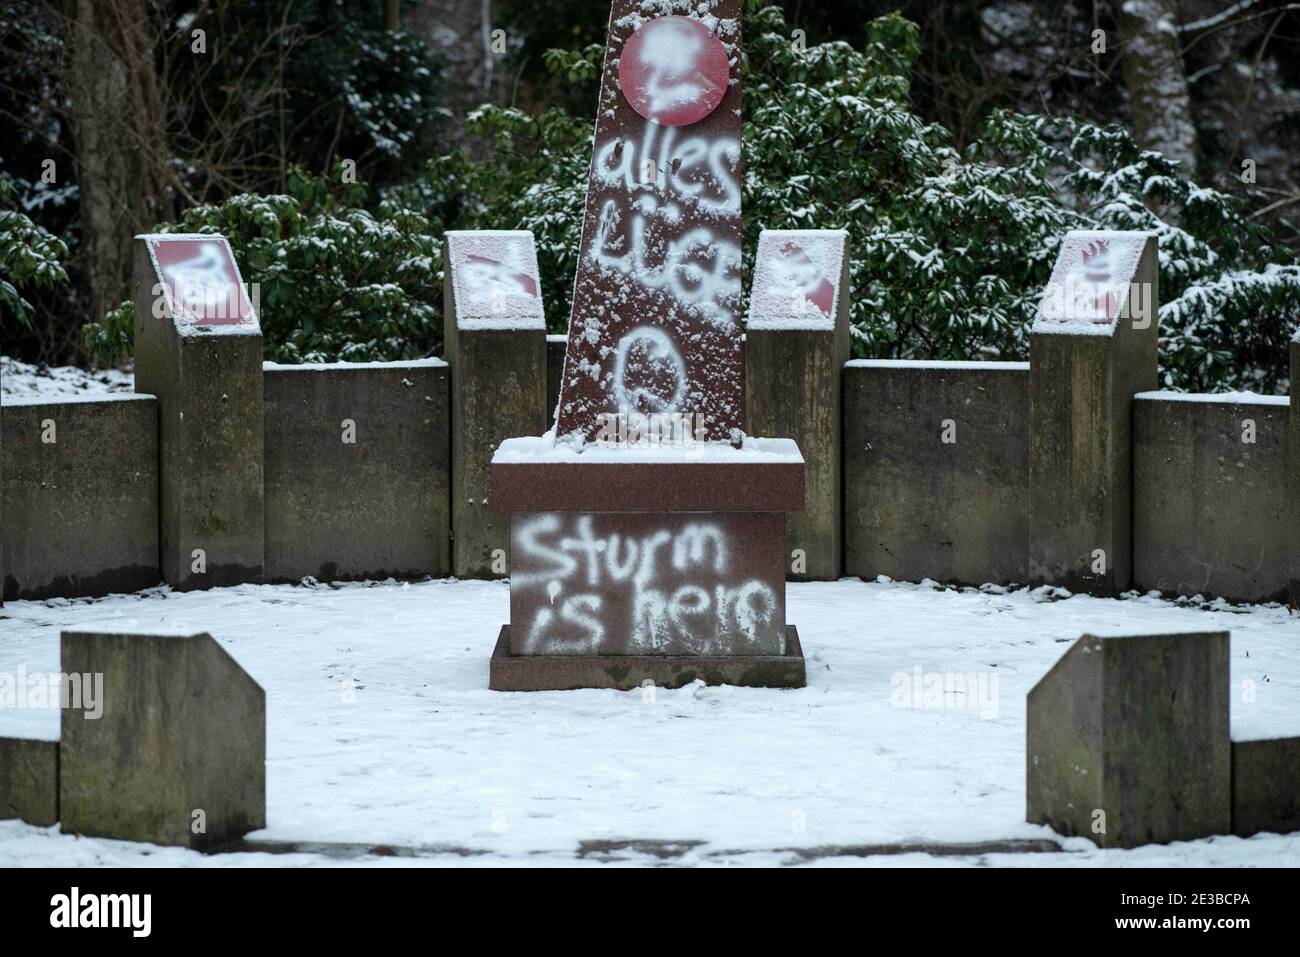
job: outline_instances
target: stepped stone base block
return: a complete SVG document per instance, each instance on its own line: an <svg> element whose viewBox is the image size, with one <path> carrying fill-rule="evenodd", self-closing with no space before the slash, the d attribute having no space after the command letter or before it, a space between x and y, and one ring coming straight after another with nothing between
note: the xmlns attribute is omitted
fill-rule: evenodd
<svg viewBox="0 0 1300 957"><path fill-rule="evenodd" d="M1286 833L1300 831L1300 737L1284 738L1232 743L1232 833L1244 837L1261 832Z"/></svg>
<svg viewBox="0 0 1300 957"><path fill-rule="evenodd" d="M62 672L103 675L103 712L97 719L72 709L63 711L59 796L63 832L213 850L265 825L265 693L209 634L134 634L69 631L62 634Z"/></svg>
<svg viewBox="0 0 1300 957"><path fill-rule="evenodd" d="M683 683L695 679L782 686L803 682L802 656L787 646L789 631L785 618L785 513L802 508L804 488L801 456L790 440L748 440L742 448L589 449L580 453L545 437L508 440L497 453L492 464L493 509L512 514L511 625L502 633L508 647L494 658L491 687L504 690L580 687L621 687L633 677ZM665 663L651 667L640 663L649 657Z"/></svg>
<svg viewBox="0 0 1300 957"><path fill-rule="evenodd" d="M1231 822L1231 759L1229 737L1228 635L1224 632L1111 637L1082 636L1029 693L1027 712L1027 821L1048 825L1065 836L1086 836L1102 847L1132 847L1229 833Z"/></svg>
<svg viewBox="0 0 1300 957"><path fill-rule="evenodd" d="M36 826L48 827L58 822L59 816L59 743L54 741L0 737L0 820L17 819Z"/></svg>
<svg viewBox="0 0 1300 957"><path fill-rule="evenodd" d="M158 404L152 396L120 395L89 400L8 400L3 405L3 546L4 556L3 597L10 600L103 595L116 592L132 592L161 582L159 563L158 456Z"/></svg>
<svg viewBox="0 0 1300 957"><path fill-rule="evenodd" d="M398 578L449 575L449 472L448 367L438 359L415 362L265 367L266 500L266 576L273 581L295 581L309 575L324 581Z"/></svg>
<svg viewBox="0 0 1300 957"><path fill-rule="evenodd" d="M511 625L503 625L490 665L490 690L502 691L573 690L587 688L630 690L650 684L664 688L678 688L699 679L710 685L725 684L743 686L777 688L800 688L806 685L805 661L795 625L786 626L782 653L767 655L516 655L511 652Z"/></svg>

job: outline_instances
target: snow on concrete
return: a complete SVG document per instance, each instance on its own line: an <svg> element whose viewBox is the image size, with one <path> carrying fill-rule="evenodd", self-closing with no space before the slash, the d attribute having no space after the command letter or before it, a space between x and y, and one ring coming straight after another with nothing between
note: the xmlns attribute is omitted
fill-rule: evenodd
<svg viewBox="0 0 1300 957"><path fill-rule="evenodd" d="M594 463L639 464L647 463L676 464L798 464L804 461L796 442L788 438L744 437L742 446L736 447L726 443L693 441L688 445L580 445L571 441L557 441L553 430L538 436L515 437L503 440L492 457L493 464L589 464Z"/></svg>
<svg viewBox="0 0 1300 957"><path fill-rule="evenodd" d="M115 865L532 864L659 863L655 847L584 856L581 841L691 841L671 862L703 865L800 863L812 849L869 843L1051 839L1051 831L1024 823L1024 701L1027 692L1082 632L1232 630L1233 732L1238 739L1300 734L1300 617L1279 606L1173 603L1150 596L1121 600L1071 596L1058 588L941 590L931 584L844 581L790 585L789 620L798 625L807 658L809 687L793 691L693 685L676 691L501 693L487 691L488 660L507 611L508 588L493 582L366 583L337 586L251 586L179 594L163 588L95 601L11 602L0 613L0 672L55 670L60 629L87 627L207 630L266 688L268 709L268 826L254 840L382 843L422 849L417 859L366 856L338 861L325 852L216 855L71 836L10 821L0 823L0 865ZM1151 866L1300 865L1300 840L1258 835L1248 840L1226 837L1130 851L1100 851L1081 838L1062 841L1067 853L935 857L919 854L866 858L865 863L898 865ZM944 709L900 707L917 670L985 676L988 694L972 708L956 695ZM0 734L47 736L58 727L55 711L0 709ZM864 863L864 859L827 851L819 865ZM1254 682L1254 703L1245 704L1245 682Z"/></svg>
<svg viewBox="0 0 1300 957"><path fill-rule="evenodd" d="M133 372L116 370L90 371L73 366L46 367L27 363L8 357L0 356L0 394L6 402L15 399L43 400L64 397L91 397L108 393L132 393L134 386Z"/></svg>
<svg viewBox="0 0 1300 957"><path fill-rule="evenodd" d="M1134 394L1134 399L1139 400L1234 404L1254 404L1288 406L1290 401L1287 395L1269 395L1240 391L1230 391L1219 393L1189 393L1166 390L1153 390Z"/></svg>

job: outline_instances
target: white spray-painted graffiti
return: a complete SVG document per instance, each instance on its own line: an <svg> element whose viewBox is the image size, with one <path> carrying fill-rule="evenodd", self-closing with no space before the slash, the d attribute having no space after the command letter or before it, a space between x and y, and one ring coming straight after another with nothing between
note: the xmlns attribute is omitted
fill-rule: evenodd
<svg viewBox="0 0 1300 957"><path fill-rule="evenodd" d="M686 389L686 368L681 356L669 335L658 327L644 326L633 330L622 337L618 343L614 379L615 399L619 406L651 413L676 413L681 411L681 405Z"/></svg>
<svg viewBox="0 0 1300 957"><path fill-rule="evenodd" d="M779 654L784 652L783 609L774 586L739 569L732 536L721 523L699 517L659 515L630 531L627 516L604 517L582 514L544 513L518 518L513 537L512 620L520 631L522 654L583 654L606 653L655 654Z"/></svg>
<svg viewBox="0 0 1300 957"><path fill-rule="evenodd" d="M677 129L647 122L640 147L622 139L609 140L598 148L594 168L595 176L606 185L624 184L629 200L605 199L588 255L598 264L615 270L647 289L665 291L726 331L735 327L734 297L740 295L740 247L735 243L720 237L708 225L698 225L665 242L662 262L650 262L647 230L656 226L670 231L685 221L739 216L741 205L740 184L733 170L739 161L740 143L736 138L722 138L712 142L698 135L677 142ZM695 206L694 216L684 215L683 204ZM653 168L651 177L641 175Z"/></svg>

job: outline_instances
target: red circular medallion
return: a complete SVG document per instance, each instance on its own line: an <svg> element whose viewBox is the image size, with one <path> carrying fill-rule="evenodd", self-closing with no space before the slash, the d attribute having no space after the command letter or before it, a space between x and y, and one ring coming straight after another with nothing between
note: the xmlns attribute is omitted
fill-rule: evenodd
<svg viewBox="0 0 1300 957"><path fill-rule="evenodd" d="M721 41L699 20L681 16L666 16L647 21L637 28L624 45L618 68L619 86L632 108L644 118L668 126L685 126L705 119L721 102L728 88L729 68L727 52Z"/></svg>

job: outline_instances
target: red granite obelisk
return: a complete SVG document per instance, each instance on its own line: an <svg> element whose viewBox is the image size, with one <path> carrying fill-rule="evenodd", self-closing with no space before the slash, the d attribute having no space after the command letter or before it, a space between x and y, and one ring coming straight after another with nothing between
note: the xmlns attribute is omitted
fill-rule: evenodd
<svg viewBox="0 0 1300 957"><path fill-rule="evenodd" d="M741 333L740 0L677 4L684 11L710 7L707 15L644 17L634 0L615 0L611 17L557 423L557 436L591 440L598 434L600 413L681 413L702 415L708 440L737 441L743 418Z"/></svg>
<svg viewBox="0 0 1300 957"><path fill-rule="evenodd" d="M637 0L614 0L611 16L563 377L554 434L506 440L493 456L491 506L511 515L510 624L503 627L491 665L491 687L500 691L680 684L695 681L770 686L803 686L806 672L797 634L785 621L786 512L803 510L804 464L794 441L745 437L741 327L740 0L657 3L653 15Z"/></svg>

